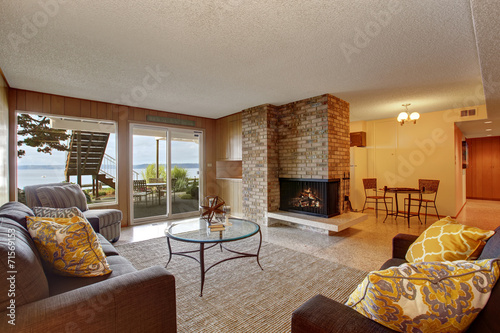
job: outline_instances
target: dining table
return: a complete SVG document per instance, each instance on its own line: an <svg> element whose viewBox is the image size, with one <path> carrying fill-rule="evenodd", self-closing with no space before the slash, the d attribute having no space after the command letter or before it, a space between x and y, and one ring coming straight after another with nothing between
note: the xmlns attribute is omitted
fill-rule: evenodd
<svg viewBox="0 0 500 333"><path fill-rule="evenodd" d="M156 188L158 195L158 205L160 205L161 195L161 193L160 188L165 187L166 187L167 183L160 182L156 182L154 183L147 183L146 186L152 188Z"/></svg>
<svg viewBox="0 0 500 333"><path fill-rule="evenodd" d="M410 217L417 216L421 224L419 213L420 213L420 207L418 213L411 213L411 205L412 195L418 195L420 199L422 194L420 189L416 188L402 187L390 187L384 186L384 193L393 193L395 196L396 209L390 213L387 211L386 219L390 215L397 217L402 216L407 219L408 227L410 227ZM399 210L398 199L398 194L406 194L408 197L408 207L407 211L403 210L402 215Z"/></svg>

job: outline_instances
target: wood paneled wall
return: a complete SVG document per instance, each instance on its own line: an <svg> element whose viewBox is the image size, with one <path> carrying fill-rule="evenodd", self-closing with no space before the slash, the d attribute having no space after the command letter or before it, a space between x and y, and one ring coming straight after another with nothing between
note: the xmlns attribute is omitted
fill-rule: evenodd
<svg viewBox="0 0 500 333"><path fill-rule="evenodd" d="M496 200L500 200L500 137L489 137L485 138L481 138L467 139L469 156L469 166L466 172L466 188L467 198L475 199Z"/></svg>
<svg viewBox="0 0 500 333"><path fill-rule="evenodd" d="M234 179L217 179L218 190L217 195L224 199L227 205L231 207L231 215L238 217L243 217L242 200L243 202L242 193L242 181Z"/></svg>
<svg viewBox="0 0 500 333"><path fill-rule="evenodd" d="M217 183L217 190L213 193L222 197L225 201L227 205L231 206L231 214L239 217L243 217L242 204L243 197L242 188L242 169L241 165L242 161L242 112L221 118L216 121L216 155L217 163L216 167Z"/></svg>
<svg viewBox="0 0 500 333"><path fill-rule="evenodd" d="M216 123L216 136L217 146L216 157L218 161L223 160L242 160L242 113L240 112L235 114L218 119Z"/></svg>
<svg viewBox="0 0 500 333"><path fill-rule="evenodd" d="M188 128L193 129L204 130L205 134L205 151L203 163L205 167L204 188L207 193L212 193L217 186L215 174L215 120L213 119L185 115L101 102L42 93L16 89L9 89L9 96L9 153L10 179L15 180L17 167L16 122L16 111L41 113L49 115L60 115L72 117L78 117L116 121L118 129L117 137L118 151L118 204L111 207L120 209L124 215L122 226L130 225L130 176L131 172L130 139L130 123L147 124L158 126L187 128L186 127L156 123L146 121L147 115L175 118L195 121L196 125ZM9 192L10 200L15 200L16 190L16 181L10 181Z"/></svg>

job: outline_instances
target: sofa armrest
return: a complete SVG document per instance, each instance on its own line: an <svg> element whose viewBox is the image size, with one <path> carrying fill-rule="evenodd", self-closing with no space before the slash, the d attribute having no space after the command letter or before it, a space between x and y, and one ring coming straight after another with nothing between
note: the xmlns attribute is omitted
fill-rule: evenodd
<svg viewBox="0 0 500 333"><path fill-rule="evenodd" d="M175 281L174 276L161 266L155 266L143 270L123 275L84 287L15 308L15 326L8 323L9 317L6 311L1 313L0 332L150 332L176 332L176 312Z"/></svg>
<svg viewBox="0 0 500 333"><path fill-rule="evenodd" d="M317 333L338 332L346 333L369 332L377 333L380 332L395 332L372 320L365 317L353 309L326 297L322 295L316 295L292 313L292 333L309 333L313 332Z"/></svg>
<svg viewBox="0 0 500 333"><path fill-rule="evenodd" d="M406 254L410 245L418 238L418 236L407 234L400 234L402 233L398 234L393 238L392 249L393 252L392 255L393 258L405 259Z"/></svg>

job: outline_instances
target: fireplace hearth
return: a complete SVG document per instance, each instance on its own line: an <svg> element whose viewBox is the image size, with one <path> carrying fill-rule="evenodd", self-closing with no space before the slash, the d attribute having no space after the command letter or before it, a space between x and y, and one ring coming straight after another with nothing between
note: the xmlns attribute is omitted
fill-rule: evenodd
<svg viewBox="0 0 500 333"><path fill-rule="evenodd" d="M304 179L280 178L280 210L294 212L323 217L331 217L340 214L339 203L339 199L340 179Z"/></svg>

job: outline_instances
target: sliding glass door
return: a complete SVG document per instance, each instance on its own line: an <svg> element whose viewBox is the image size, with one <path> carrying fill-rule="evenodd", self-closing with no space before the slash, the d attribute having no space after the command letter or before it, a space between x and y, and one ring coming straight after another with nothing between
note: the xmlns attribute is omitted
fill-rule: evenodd
<svg viewBox="0 0 500 333"><path fill-rule="evenodd" d="M171 159L170 169L172 189L172 214L180 214L198 212L199 210L200 162L200 138L201 132L193 131L188 131L172 130L170 135Z"/></svg>
<svg viewBox="0 0 500 333"><path fill-rule="evenodd" d="M166 195L167 185L167 175L166 171L167 159L167 130L150 127L134 126L132 131L133 135L132 140L133 158L132 165L132 196L134 221L152 217L164 217L168 215Z"/></svg>
<svg viewBox="0 0 500 333"><path fill-rule="evenodd" d="M200 169L202 132L190 130L175 129L153 126L133 125L132 130L132 192L131 199L134 223L140 223L166 219L173 216L178 217L198 214L199 207L200 177L202 173Z"/></svg>

